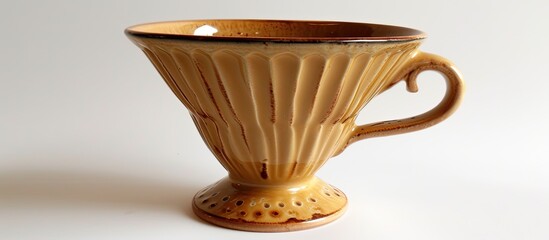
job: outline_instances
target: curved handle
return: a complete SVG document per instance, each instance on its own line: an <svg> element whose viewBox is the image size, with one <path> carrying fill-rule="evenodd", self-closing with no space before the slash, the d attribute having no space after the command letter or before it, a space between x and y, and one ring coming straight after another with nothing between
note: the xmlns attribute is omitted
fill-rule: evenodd
<svg viewBox="0 0 549 240"><path fill-rule="evenodd" d="M418 90L416 79L419 73L428 70L433 70L442 74L445 78L447 87L445 96L439 104L432 109L422 114L412 117L403 119L386 121L363 125L355 127L351 133L347 142L339 152L346 148L351 143L368 138L385 136L410 132L420 130L434 125L448 118L457 108L462 98L464 90L464 86L461 75L454 65L448 60L436 55L422 52L418 52L406 65L396 77L394 82L389 85L387 89L391 87L402 80L406 81L408 92L417 92Z"/></svg>

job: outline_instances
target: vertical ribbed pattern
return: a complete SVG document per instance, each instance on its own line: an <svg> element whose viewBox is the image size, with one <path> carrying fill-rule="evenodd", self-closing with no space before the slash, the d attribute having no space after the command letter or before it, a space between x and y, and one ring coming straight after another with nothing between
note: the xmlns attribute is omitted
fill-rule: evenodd
<svg viewBox="0 0 549 240"><path fill-rule="evenodd" d="M389 48L382 51L365 51L352 56L344 52L329 54L311 51L304 55L289 51L267 54L256 51L236 51L226 48L214 49L185 48L169 45L165 46L144 47L144 51L179 100L189 109L202 137L210 149L234 178L253 181L267 180L273 182L310 176L347 141L347 137L354 125L354 120L360 109L377 94L386 88L400 67L414 51L416 47L400 48Z"/></svg>

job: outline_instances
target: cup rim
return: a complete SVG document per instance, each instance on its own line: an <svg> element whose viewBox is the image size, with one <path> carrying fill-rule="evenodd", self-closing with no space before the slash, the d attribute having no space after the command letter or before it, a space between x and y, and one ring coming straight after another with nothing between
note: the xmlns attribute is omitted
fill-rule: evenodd
<svg viewBox="0 0 549 240"><path fill-rule="evenodd" d="M361 42L404 42L418 40L426 38L426 34L422 31L410 28L392 25L358 22L336 21L306 20L284 20L262 19L205 19L203 20L182 20L153 22L134 25L125 29L125 34L131 37L162 39L193 40L202 41L237 42L275 42L298 43L314 43L333 42L338 43ZM380 36L362 36L358 35L340 36L216 36L196 35L190 34L172 33L159 31L143 30L143 28L148 29L156 25L160 26L172 24L174 25L179 24L204 23L204 24L216 22L232 22L244 22L260 24L274 23L283 24L307 24L312 26L329 25L349 25L358 28L360 27L383 31L387 31L393 33Z"/></svg>

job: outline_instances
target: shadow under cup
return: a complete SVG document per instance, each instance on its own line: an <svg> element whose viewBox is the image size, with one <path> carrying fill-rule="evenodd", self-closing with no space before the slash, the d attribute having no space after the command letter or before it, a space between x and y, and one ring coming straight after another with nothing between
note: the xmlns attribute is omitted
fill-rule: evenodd
<svg viewBox="0 0 549 240"><path fill-rule="evenodd" d="M420 52L418 48L425 34L417 30L394 26L360 23L314 21L236 20L199 20L166 22L138 25L126 29L126 34L146 54L173 92L189 111L205 143L230 175L199 192L194 198L193 205L195 213L204 220L224 227L253 231L292 231L318 226L334 220L343 213L348 199L341 191L314 176L315 172L331 157L337 155L351 143L365 138L383 136L419 130L433 125L445 119L457 108L462 92L461 76L449 61L435 55ZM417 91L415 77L423 70L437 70L445 76L448 88L445 98L433 109L423 114L409 118L356 126L355 119L361 109L374 97L402 80L407 81L409 91Z"/></svg>

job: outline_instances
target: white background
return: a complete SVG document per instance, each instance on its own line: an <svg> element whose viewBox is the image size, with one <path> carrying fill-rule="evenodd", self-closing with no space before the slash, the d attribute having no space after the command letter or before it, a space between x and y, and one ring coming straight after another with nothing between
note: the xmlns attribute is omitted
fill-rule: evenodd
<svg viewBox="0 0 549 240"><path fill-rule="evenodd" d="M548 64L549 48L549 4L545 1L318 1L279 0L275 1L105 1L1 1L0 6L0 239L368 239L549 239L549 126ZM415 133L363 141L353 145L322 168L318 176L345 191L350 199L348 212L338 221L320 228L292 233L262 234L223 229L204 223L192 214L190 202L194 192L226 175L200 138L187 112L165 85L148 60L123 34L124 27L143 22L199 18L261 18L339 20L393 24L420 29L430 34L421 49L450 58L462 70L468 89L461 108L448 120L434 127ZM439 75L428 73L420 75L420 93L408 94L402 83L375 99L361 114L359 123L409 116L427 110L443 96L444 86Z"/></svg>

